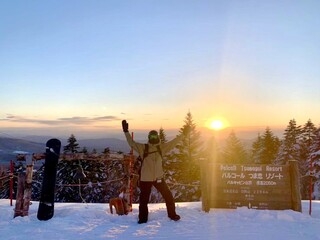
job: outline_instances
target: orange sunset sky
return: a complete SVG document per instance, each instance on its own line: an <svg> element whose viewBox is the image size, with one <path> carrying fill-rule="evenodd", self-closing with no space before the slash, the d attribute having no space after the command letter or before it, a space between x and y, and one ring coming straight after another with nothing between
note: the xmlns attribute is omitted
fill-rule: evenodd
<svg viewBox="0 0 320 240"><path fill-rule="evenodd" d="M13 136L17 134L51 135L68 136L72 133L84 136L107 136L112 133L121 133L121 119L127 119L133 131L164 128L179 131L189 110L198 128L209 127L213 120L222 120L222 127L236 128L257 127L285 127L292 118L302 125L310 119L318 127L320 123L319 105L320 73L320 32L316 30L320 26L319 1L313 1L264 1L174 1L23 1L18 4L10 1L3 3L0 12L0 64L0 134Z"/></svg>

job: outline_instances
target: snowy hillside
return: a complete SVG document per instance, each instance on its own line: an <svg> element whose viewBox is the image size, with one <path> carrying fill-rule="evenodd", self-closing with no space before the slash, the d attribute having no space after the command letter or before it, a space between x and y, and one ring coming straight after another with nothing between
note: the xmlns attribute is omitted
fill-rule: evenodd
<svg viewBox="0 0 320 240"><path fill-rule="evenodd" d="M36 218L38 203L34 202L30 207L29 216L13 218L13 208L8 199L0 199L0 233L1 239L14 240L40 239L53 240L68 239L85 240L95 239L185 239L202 239L247 240L255 239L264 240L288 239L293 240L320 239L320 201L315 201L312 206L313 210L309 217L309 201L303 201L303 213L295 212L291 210L277 211L248 209L244 207L233 210L229 209L213 209L208 213L201 211L201 203L177 203L177 211L183 218L177 222L170 221L167 217L164 204L149 204L150 215L148 223L140 225L136 223L138 212L137 205L134 205L133 213L123 216L109 214L109 204L55 203L55 215L50 221L40 221Z"/></svg>

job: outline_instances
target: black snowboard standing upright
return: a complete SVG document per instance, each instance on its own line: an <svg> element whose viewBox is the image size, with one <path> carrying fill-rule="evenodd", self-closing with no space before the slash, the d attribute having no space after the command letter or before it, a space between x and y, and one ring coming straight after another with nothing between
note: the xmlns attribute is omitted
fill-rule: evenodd
<svg viewBox="0 0 320 240"><path fill-rule="evenodd" d="M54 214L54 196L56 180L57 165L58 163L61 146L60 140L56 139L49 139L46 144L46 152L44 168L44 173L42 185L38 211L37 216L38 220L48 220L52 218Z"/></svg>

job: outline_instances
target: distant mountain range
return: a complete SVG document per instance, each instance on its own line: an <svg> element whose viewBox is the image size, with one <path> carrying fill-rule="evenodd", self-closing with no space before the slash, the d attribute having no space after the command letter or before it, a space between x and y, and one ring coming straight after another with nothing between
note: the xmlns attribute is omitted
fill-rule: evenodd
<svg viewBox="0 0 320 240"><path fill-rule="evenodd" d="M4 163L7 164L10 160L15 159L17 154L16 151L23 151L31 153L38 153L45 152L45 143L52 137L48 136L44 136L32 135L18 138L12 137L2 137L0 134L0 165ZM111 138L97 138L83 139L77 139L81 151L85 146L90 153L94 148L98 153L102 152L105 148L109 148L110 150L115 152L120 151L126 153L130 151L130 148L125 139ZM257 138L258 134L264 132L266 128L238 128L234 129L237 137L241 140L247 149L250 149L253 141ZM206 146L206 141L214 136L219 141L223 144L224 141L229 135L233 129L226 129L216 132L203 128L200 130L204 146ZM273 129L273 133L279 137L283 134L283 129ZM62 143L62 148L68 144L68 138L59 138ZM136 142L146 142L143 135L137 137ZM172 133L168 138L170 140L176 136Z"/></svg>
<svg viewBox="0 0 320 240"><path fill-rule="evenodd" d="M14 160L17 154L17 151L21 151L31 153L40 153L45 151L45 143L40 143L29 141L22 139L18 139L10 138L0 137L0 165L3 164L7 164L10 160Z"/></svg>
<svg viewBox="0 0 320 240"><path fill-rule="evenodd" d="M45 143L52 137L44 136L29 136L18 139L14 138L0 137L0 165L9 163L10 160L15 160L16 156L19 151L27 152L31 154L34 153L40 153L45 152ZM129 152L130 148L125 140L122 140L114 138L102 138L98 139L85 139L77 140L81 151L84 146L89 152L94 149L98 152L102 152L105 148L109 148L112 151L116 151ZM68 144L68 139L61 139L62 147L61 151L63 151L63 146Z"/></svg>

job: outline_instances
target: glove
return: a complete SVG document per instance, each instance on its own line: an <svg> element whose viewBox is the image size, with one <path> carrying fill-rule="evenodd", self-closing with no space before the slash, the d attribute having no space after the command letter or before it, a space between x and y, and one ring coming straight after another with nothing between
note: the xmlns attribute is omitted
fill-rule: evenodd
<svg viewBox="0 0 320 240"><path fill-rule="evenodd" d="M128 129L129 125L126 120L122 120L122 126L123 132L128 132Z"/></svg>

